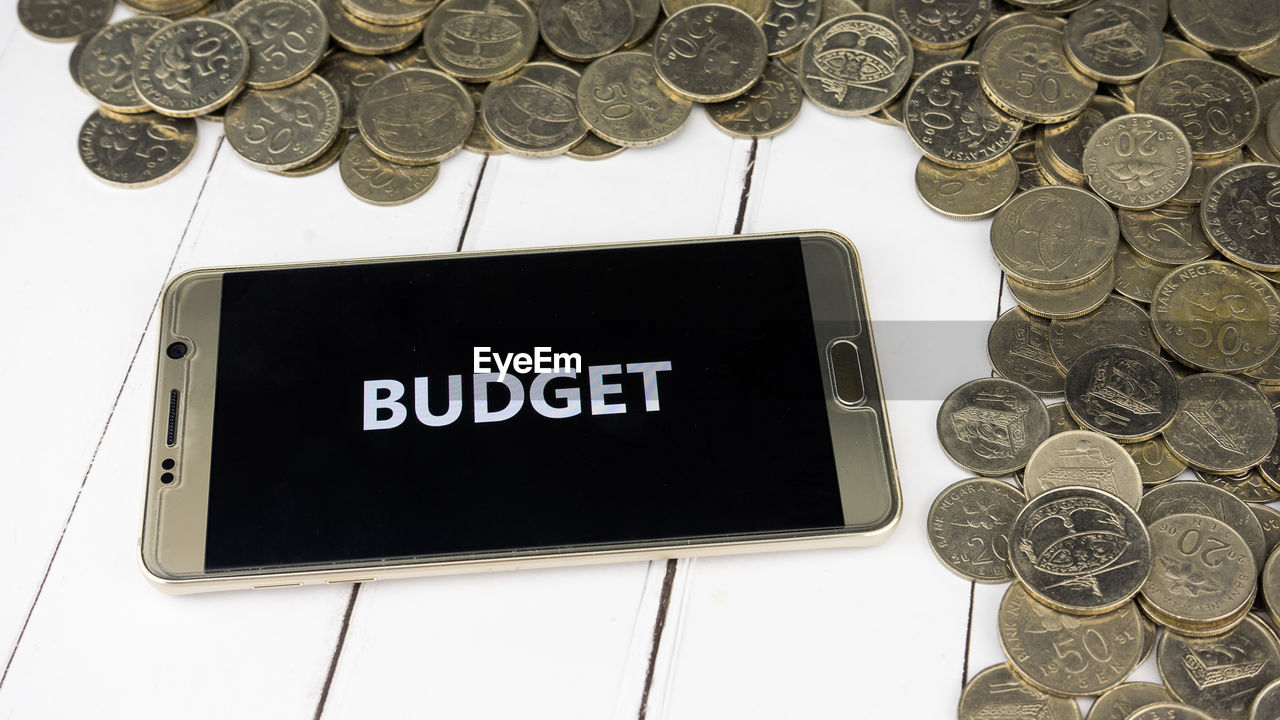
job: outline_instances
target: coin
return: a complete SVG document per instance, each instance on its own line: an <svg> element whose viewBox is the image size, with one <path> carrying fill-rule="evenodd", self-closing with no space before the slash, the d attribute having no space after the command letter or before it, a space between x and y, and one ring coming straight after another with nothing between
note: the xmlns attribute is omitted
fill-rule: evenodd
<svg viewBox="0 0 1280 720"><path fill-rule="evenodd" d="M385 57L399 69L412 69L416 68L429 69L438 69L428 56L425 44L419 40L407 48Z"/></svg>
<svg viewBox="0 0 1280 720"><path fill-rule="evenodd" d="M1272 449L1271 453L1259 464L1258 469L1261 474L1264 478L1280 487L1280 438L1278 438L1277 443ZM1280 425L1280 404L1273 406L1273 412L1275 416L1277 424Z"/></svg>
<svg viewBox="0 0 1280 720"><path fill-rule="evenodd" d="M1186 184L1169 202L1187 205L1200 205L1208 182L1222 172L1244 162L1243 150L1235 150L1223 155L1196 159L1194 162L1191 175Z"/></svg>
<svg viewBox="0 0 1280 720"><path fill-rule="evenodd" d="M613 53L592 63L584 72L577 91L577 104L582 118L591 130L610 142L625 147L646 147L662 142L674 136L686 124L693 103L668 90L657 75L650 56L640 52Z"/></svg>
<svg viewBox="0 0 1280 720"><path fill-rule="evenodd" d="M1023 284L1006 275L1005 280L1013 297L1024 310L1036 315L1052 319L1068 319L1082 316L1100 307L1109 296L1115 280L1114 265L1108 265L1100 275L1082 284L1064 289L1045 289Z"/></svg>
<svg viewBox="0 0 1280 720"><path fill-rule="evenodd" d="M1171 697L1163 685L1141 682L1131 682L1122 684L1106 692L1098 698L1090 709L1086 720L1129 720L1130 716L1137 710L1153 704L1173 701Z"/></svg>
<svg viewBox="0 0 1280 720"><path fill-rule="evenodd" d="M1002 377L1022 384L1039 395L1062 395L1065 381L1065 371L1055 358L1049 346L1049 321L1027 313L1019 307L1014 307L1001 315L991 327L987 341L988 356L993 367Z"/></svg>
<svg viewBox="0 0 1280 720"><path fill-rule="evenodd" d="M326 17L331 37L337 45L351 52L368 55L377 55L393 53L407 48L419 38L426 20L402 25L381 25L364 20L352 14L337 0L315 0Z"/></svg>
<svg viewBox="0 0 1280 720"><path fill-rule="evenodd" d="M1152 547L1148 532L1133 509L1114 495L1092 488L1068 486L1056 488L1030 499L1016 517L1009 532L1011 565L1017 578L1032 596L1058 610L1074 614L1100 614L1123 606L1137 594L1151 569Z"/></svg>
<svg viewBox="0 0 1280 720"><path fill-rule="evenodd" d="M941 492L934 501L928 515L928 530L930 545L938 559L949 569L962 578L975 582L995 584L1013 581L1013 576L1009 564L1009 549L1008 532L1013 519L1026 501L1020 490L1002 481L980 478L970 478L953 484Z"/></svg>
<svg viewBox="0 0 1280 720"><path fill-rule="evenodd" d="M1119 2L1100 2L1072 13L1065 28L1065 49L1070 60L1080 72L1100 82L1123 83L1136 81L1156 67L1162 54L1164 37L1160 26L1138 8Z"/></svg>
<svg viewBox="0 0 1280 720"><path fill-rule="evenodd" d="M1094 349L1084 354L1071 366L1066 379L1066 402L1072 415L1082 427L1121 441L1134 442L1153 438L1171 422L1178 407L1178 377L1155 355L1131 347L1107 346Z"/></svg>
<svg viewBox="0 0 1280 720"><path fill-rule="evenodd" d="M770 10L770 0L724 0L714 3L733 7L742 11L751 17L755 22L760 23L764 22ZM712 0L661 0L661 6L667 16L672 16L681 11L698 5L713 4Z"/></svg>
<svg viewBox="0 0 1280 720"><path fill-rule="evenodd" d="M998 263L1012 279L1024 284L1049 289L1062 289L1081 284L1097 276L1110 267L1116 251L1119 233L1115 214L1105 202L1088 192L1073 188L1053 186L1031 190L1016 197L996 214L991 230L991 243Z"/></svg>
<svg viewBox="0 0 1280 720"><path fill-rule="evenodd" d="M436 181L439 171L439 164L415 166L402 165L385 160L372 152L362 137L358 136L350 141L342 153L339 165L341 177L348 190L359 199L374 205L391 206L406 203L424 194Z"/></svg>
<svg viewBox="0 0 1280 720"><path fill-rule="evenodd" d="M1269 77L1275 77L1280 75L1280 41L1276 41L1260 49L1239 54L1236 59L1238 63L1247 69L1257 74Z"/></svg>
<svg viewBox="0 0 1280 720"><path fill-rule="evenodd" d="M1280 38L1280 18L1277 14L1274 3L1267 0L1232 0L1225 2L1218 0L1170 0L1170 13L1178 28L1189 41L1210 52L1236 54L1262 48Z"/></svg>
<svg viewBox="0 0 1280 720"><path fill-rule="evenodd" d="M341 108L338 94L323 77L312 75L290 86L273 90L245 90L228 106L225 116L225 132L228 143L245 160L255 166L270 170L288 170L305 165L320 156L333 142L340 130Z"/></svg>
<svg viewBox="0 0 1280 720"><path fill-rule="evenodd" d="M126 115L94 111L81 127L78 143L80 157L85 166L96 176L111 185L133 188L146 187L160 183L177 173L190 161L196 145L197 135L194 120L170 118L153 113Z"/></svg>
<svg viewBox="0 0 1280 720"><path fill-rule="evenodd" d="M1258 128L1246 142L1246 148L1251 159L1260 162L1265 162L1275 164L1280 163L1280 157L1270 146L1268 134L1269 125L1268 120L1269 115L1280 99L1280 80L1271 80L1257 87L1255 91L1259 101L1260 115L1261 121Z"/></svg>
<svg viewBox="0 0 1280 720"><path fill-rule="evenodd" d="M19 21L28 32L41 39L56 42L76 40L95 32L107 23L115 6L115 0L17 0L17 14Z"/></svg>
<svg viewBox="0 0 1280 720"><path fill-rule="evenodd" d="M1131 112L1130 108L1120 100L1100 95L1093 98L1082 112L1070 121L1053 125L1042 125L1037 128L1036 145L1037 155L1044 163L1054 165L1057 170L1073 180L1080 182L1085 180L1083 161L1086 143L1096 130L1108 121Z"/></svg>
<svg viewBox="0 0 1280 720"><path fill-rule="evenodd" d="M762 27L766 38L767 51L770 56L778 56L798 49L820 23L825 4L822 0L774 0L770 4L769 14ZM860 12L856 9L849 12Z"/></svg>
<svg viewBox="0 0 1280 720"><path fill-rule="evenodd" d="M992 13L992 0L977 0L940 7L931 0L894 0L892 18L914 42L926 47L937 48L947 48L962 46L975 37L990 20Z"/></svg>
<svg viewBox="0 0 1280 720"><path fill-rule="evenodd" d="M1065 402L1057 402L1046 405L1046 409L1050 419L1050 437L1066 432L1081 429L1066 408ZM1025 469L1014 472L1015 480L1021 488L1024 481Z"/></svg>
<svg viewBox="0 0 1280 720"><path fill-rule="evenodd" d="M1032 717L1038 720L1080 720L1081 716L1077 702L1073 699L1049 695L1027 684L1014 674L1006 662L985 669L972 678L965 686L961 695L958 710L958 720L984 720L1000 718Z"/></svg>
<svg viewBox="0 0 1280 720"><path fill-rule="evenodd" d="M1223 172L1208 183L1200 210L1202 223L1210 243L1232 261L1250 268L1265 271L1280 271L1280 209L1280 166L1254 163L1237 166Z"/></svg>
<svg viewBox="0 0 1280 720"><path fill-rule="evenodd" d="M1175 266L1157 264L1150 261L1134 252L1128 242L1120 242L1115 262L1115 291L1127 298L1144 303L1150 303L1154 296L1156 286Z"/></svg>
<svg viewBox="0 0 1280 720"><path fill-rule="evenodd" d="M1162 346L1181 362L1195 368L1218 372L1235 372L1254 368L1266 361L1280 345L1280 297L1273 286L1253 272L1219 261L1203 261L1183 266L1169 273L1160 283L1151 311L1155 333Z"/></svg>
<svg viewBox="0 0 1280 720"><path fill-rule="evenodd" d="M1121 209L1118 213L1119 223L1121 231L1135 253L1152 262L1173 267L1206 259L1214 255L1214 249L1205 236L1198 214L1195 209L1179 205L1168 204L1147 210L1137 211Z"/></svg>
<svg viewBox="0 0 1280 720"><path fill-rule="evenodd" d="M210 112L228 103L244 85L250 62L249 50L244 38L230 25L216 20L197 18L176 21L160 29L149 37L135 57L133 68L134 85L144 102L160 113L176 117L192 117Z"/></svg>
<svg viewBox="0 0 1280 720"><path fill-rule="evenodd" d="M1260 114L1257 97L1252 86L1242 73L1223 63L1212 60L1184 59L1161 65L1146 76L1139 84L1135 105L1137 112L1163 117L1179 127L1189 140L1194 154L1198 157L1222 154L1241 147L1259 126Z"/></svg>
<svg viewBox="0 0 1280 720"><path fill-rule="evenodd" d="M462 85L467 91L475 108L475 115L471 130L468 136L464 141L463 148L469 151L487 155L502 154L507 151L495 142L485 127L480 114L483 95L486 86L481 84L467 84ZM594 146L583 150L592 157L578 159L600 159L618 154L619 150L605 155L601 146Z"/></svg>
<svg viewBox="0 0 1280 720"><path fill-rule="evenodd" d="M1126 720L1215 720L1207 714L1191 706L1170 702L1161 702L1140 708Z"/></svg>
<svg viewBox="0 0 1280 720"><path fill-rule="evenodd" d="M1039 25L1016 25L1002 31L990 38L981 58L981 77L984 88L994 103L1010 114L1031 122L1062 122L1080 113L1093 97L1097 87L1096 81L1082 74L1070 64L1063 49L1064 35L1062 31Z"/></svg>
<svg viewBox="0 0 1280 720"><path fill-rule="evenodd" d="M1280 543L1280 512L1267 505L1259 504L1250 504L1249 508L1254 513L1263 529L1265 541L1265 548L1264 557L1269 558Z"/></svg>
<svg viewBox="0 0 1280 720"><path fill-rule="evenodd" d="M1167 120L1151 115L1133 114L1119 117L1107 122L1094 133L1086 147L1083 166L1091 188L1103 199L1119 207L1137 210L1154 208L1173 198L1185 185L1190 178L1193 166L1190 143L1179 128Z"/></svg>
<svg viewBox="0 0 1280 720"><path fill-rule="evenodd" d="M1246 503L1266 503L1280 500L1280 491L1270 485L1254 468L1242 473L1227 475L1212 474L1197 470L1196 474L1202 481L1226 491Z"/></svg>
<svg viewBox="0 0 1280 720"><path fill-rule="evenodd" d="M75 44L70 54L68 63L70 74L74 83L83 90L85 88L83 80L80 74L80 60L83 55L84 50L93 35L92 34L81 37Z"/></svg>
<svg viewBox="0 0 1280 720"><path fill-rule="evenodd" d="M1153 486L1170 481L1186 470L1187 466L1172 454L1162 438L1154 438L1141 442L1124 444L1123 446L1138 467L1143 486Z"/></svg>
<svg viewBox="0 0 1280 720"><path fill-rule="evenodd" d="M469 82L488 82L508 76L519 70L534 52L539 34L537 18L527 5L519 0L445 0L429 15L423 35L427 53L436 66L461 80Z"/></svg>
<svg viewBox="0 0 1280 720"><path fill-rule="evenodd" d="M654 38L653 57L658 76L678 94L692 100L707 103L727 100L747 92L761 77L767 60L765 33L748 14L734 7L704 3L686 8L669 17L659 28Z"/></svg>
<svg viewBox="0 0 1280 720"><path fill-rule="evenodd" d="M458 152L470 133L475 119L475 108L469 93L458 81L438 70L409 69L396 71L382 77L369 86L361 97L358 113L358 125L362 136L373 152L393 162L409 165L424 165L436 163Z"/></svg>
<svg viewBox="0 0 1280 720"><path fill-rule="evenodd" d="M794 123L803 104L803 92L797 79L776 63L768 63L760 80L747 92L733 99L707 105L706 110L714 126L732 136L746 138L765 138L777 135Z"/></svg>
<svg viewBox="0 0 1280 720"><path fill-rule="evenodd" d="M1144 497L1140 512L1143 521L1149 526L1161 517L1179 513L1194 513L1217 519L1240 534L1256 558L1255 565L1259 571L1265 558L1265 539L1261 526L1247 504L1225 491L1201 482L1170 482L1151 489Z"/></svg>
<svg viewBox="0 0 1280 720"><path fill-rule="evenodd" d="M1122 445L1111 439L1088 430L1072 430L1052 435L1037 447L1028 461L1022 484L1028 498L1033 499L1049 491L1068 486L1095 488L1118 498L1136 510L1139 506L1143 491L1140 474L1136 464ZM1080 421L1068 400L1068 409L1075 420Z"/></svg>
<svg viewBox="0 0 1280 720"><path fill-rule="evenodd" d="M966 168L947 167L933 162L926 157L918 162L915 175L917 194L929 208L943 215L957 219L978 219L992 215L1014 196L1019 180L1018 168L1011 155L1006 154L996 161L983 165Z"/></svg>
<svg viewBox="0 0 1280 720"><path fill-rule="evenodd" d="M145 112L150 109L134 88L132 70L137 49L153 34L172 22L164 18L148 16L129 17L103 28L91 36L80 59L78 72L84 88L102 107L116 112L129 113Z"/></svg>
<svg viewBox="0 0 1280 720"><path fill-rule="evenodd" d="M968 382L955 390L942 403L936 423L937 432L944 451L954 463L983 477L1007 475L1025 466L1033 450L1049 436L1049 417L1044 405L1031 390L1015 382L999 378L984 378Z"/></svg>
<svg viewBox="0 0 1280 720"><path fill-rule="evenodd" d="M586 161L592 161L604 159L615 156L623 152L626 148L609 142L592 133L588 133L583 139L566 151L565 155L574 159Z"/></svg>
<svg viewBox="0 0 1280 720"><path fill-rule="evenodd" d="M542 39L553 52L568 59L585 62L608 54L620 48L630 37L635 24L635 12L628 0L542 0L538 10L538 19Z"/></svg>
<svg viewBox="0 0 1280 720"><path fill-rule="evenodd" d="M563 153L585 137L588 130L579 115L576 99L581 75L566 67L551 63L529 63L515 75L493 83L484 92L481 115L486 128L495 141L510 153L530 157L547 157Z"/></svg>
<svg viewBox="0 0 1280 720"><path fill-rule="evenodd" d="M344 10L358 18L370 23L389 26L413 24L423 20L436 6L439 0L339 0Z"/></svg>
<svg viewBox="0 0 1280 720"><path fill-rule="evenodd" d="M1150 318L1144 310L1133 302L1117 297L1109 297L1097 310L1078 318L1067 320L1054 320L1051 324L1050 347L1055 357L1062 367L1070 369L1088 351L1104 346L1123 345L1158 354L1160 347L1152 335Z"/></svg>
<svg viewBox="0 0 1280 720"><path fill-rule="evenodd" d="M1143 598L1162 614L1186 623L1203 624L1227 621L1250 601L1255 591L1255 568L1253 555L1241 535L1222 522L1208 516L1186 513L1178 513L1159 518L1149 525L1154 560L1152 571L1142 590Z"/></svg>
<svg viewBox="0 0 1280 720"><path fill-rule="evenodd" d="M1272 552L1268 557L1261 575L1260 582L1268 615L1274 624L1280 620L1280 553Z"/></svg>
<svg viewBox="0 0 1280 720"><path fill-rule="evenodd" d="M342 109L341 128L350 130L358 127L358 109L360 100L366 88L382 77L394 71L391 64L384 58L337 51L326 57L316 73L329 82L339 96Z"/></svg>
<svg viewBox="0 0 1280 720"><path fill-rule="evenodd" d="M1173 633L1165 633L1157 647L1157 665L1161 676L1172 695L1179 700L1209 713L1213 718L1246 720L1254 696L1264 687L1280 677L1280 645L1271 631L1259 620L1251 616L1234 630L1220 637L1208 638L1186 638Z"/></svg>
<svg viewBox="0 0 1280 720"><path fill-rule="evenodd" d="M1048 181L1041 171L1034 154L1034 143L1028 142L1015 146L1014 150L1010 153L1018 167L1019 177L1018 192L1024 192L1039 187L1047 186Z"/></svg>
<svg viewBox="0 0 1280 720"><path fill-rule="evenodd" d="M1055 695L1078 696L1098 695L1121 684L1141 661L1143 631L1138 607L1130 601L1112 611L1090 616L1069 615L1038 602L1017 583L1012 583L1002 598L998 614L998 633L1001 646L1015 671L1029 683Z"/></svg>
<svg viewBox="0 0 1280 720"><path fill-rule="evenodd" d="M1023 124L992 105L982 90L978 62L956 61L943 64L923 74L912 87L906 98L904 121L909 137L926 157L939 164L954 167L971 167L990 163L1008 154L1018 139Z"/></svg>
<svg viewBox="0 0 1280 720"><path fill-rule="evenodd" d="M991 38L1008 28L1020 25L1038 25L1062 31L1065 27L1065 21L1059 18L1034 12L1017 11L998 15L986 26L972 42L967 59L979 60Z"/></svg>
<svg viewBox="0 0 1280 720"><path fill-rule="evenodd" d="M141 14L157 15L172 19L183 17L196 12L209 4L208 0L121 0L121 4Z"/></svg>
<svg viewBox="0 0 1280 720"><path fill-rule="evenodd" d="M338 163L342 153L350 139L350 135L347 131L342 130L320 156L308 163L299 167L286 170L270 170L275 174L287 177L306 177L317 174Z"/></svg>
<svg viewBox="0 0 1280 720"><path fill-rule="evenodd" d="M885 107L897 97L908 84L913 66L913 50L909 38L896 24L881 16L869 13L855 13L834 18L821 24L802 47L800 80L806 94L819 108L837 115L850 116L867 115Z"/></svg>
<svg viewBox="0 0 1280 720"><path fill-rule="evenodd" d="M1225 474L1239 473L1259 463L1269 455L1277 439L1277 426L1271 406L1253 385L1232 376L1208 373L1184 377L1180 382L1182 397L1179 409L1172 424L1165 431L1164 436L1172 451L1189 465L1212 473Z"/></svg>
<svg viewBox="0 0 1280 720"><path fill-rule="evenodd" d="M1249 715L1250 720L1280 720L1280 680L1272 682L1258 692L1251 705Z"/></svg>
<svg viewBox="0 0 1280 720"><path fill-rule="evenodd" d="M244 0L227 12L225 20L237 30L248 43L251 57L250 70L245 83L251 88L266 89L282 87L301 80L319 64L328 44L329 32L328 23L322 11L311 0Z"/></svg>

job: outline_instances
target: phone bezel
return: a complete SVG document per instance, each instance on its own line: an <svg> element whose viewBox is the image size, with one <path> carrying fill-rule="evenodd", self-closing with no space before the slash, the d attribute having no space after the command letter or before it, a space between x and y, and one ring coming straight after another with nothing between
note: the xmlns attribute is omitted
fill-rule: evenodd
<svg viewBox="0 0 1280 720"><path fill-rule="evenodd" d="M830 231L804 231L614 244L601 244L465 253L469 256L553 253L694 243L749 242L763 239L798 238L802 244L819 357L846 524L844 528L625 543L447 557L395 559L219 572L203 570L222 274L232 272L458 258L459 253L248 267L225 267L194 270L173 278L163 291L152 430L139 558L145 576L166 591L180 592L329 583L517 568L598 563L626 559L647 559L801 548L870 545L884 540L901 518L900 488L857 252L847 238ZM853 407L836 399L829 349L840 340L853 340L863 351L858 356L864 395L862 403ZM168 445L170 393L179 390L174 446ZM188 344L188 353L178 360L167 357L166 348L177 340ZM877 447L867 448L866 423L874 423ZM883 467L867 468L868 451L879 455ZM167 484L160 480L167 471L177 479ZM175 461L172 470L162 467L166 458ZM202 398L192 406L190 397Z"/></svg>

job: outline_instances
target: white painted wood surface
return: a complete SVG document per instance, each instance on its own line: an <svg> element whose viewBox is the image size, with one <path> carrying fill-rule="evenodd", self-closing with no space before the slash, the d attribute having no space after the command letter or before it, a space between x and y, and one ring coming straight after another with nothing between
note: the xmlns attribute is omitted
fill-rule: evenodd
<svg viewBox="0 0 1280 720"><path fill-rule="evenodd" d="M985 329L998 313L1000 277L986 243L986 226L939 219L917 202L911 177L918 156L899 129L826 115L810 104L790 131L755 147L715 131L700 109L674 141L598 163L461 155L446 162L439 182L424 198L401 208L372 208L347 195L335 169L294 181L249 168L221 140L220 126L201 121L198 154L181 176L155 188L132 192L104 186L80 166L74 138L93 104L66 76L68 46L39 42L20 30L11 5L0 16L0 84L9 103L0 126L0 488L0 718L170 717L721 718L945 718L953 715L963 676L999 659L993 628L1000 588L978 588L970 648L971 588L934 561L922 529L928 504L940 489L966 475L940 454L932 426L943 394L966 379L986 375ZM906 503L901 528L882 547L521 572L350 586L167 597L144 583L135 560L155 358L155 303L166 279L193 267L681 237L733 232L741 215L743 231L831 228L851 237L861 252Z"/></svg>

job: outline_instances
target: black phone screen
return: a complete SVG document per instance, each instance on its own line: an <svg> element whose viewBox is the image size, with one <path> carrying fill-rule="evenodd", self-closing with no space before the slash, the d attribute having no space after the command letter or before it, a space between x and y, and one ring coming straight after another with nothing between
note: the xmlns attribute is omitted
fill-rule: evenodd
<svg viewBox="0 0 1280 720"><path fill-rule="evenodd" d="M205 558L207 571L339 562L502 554L652 540L677 542L717 536L843 527L842 510L800 239L786 238L471 257L228 273L223 278Z"/></svg>

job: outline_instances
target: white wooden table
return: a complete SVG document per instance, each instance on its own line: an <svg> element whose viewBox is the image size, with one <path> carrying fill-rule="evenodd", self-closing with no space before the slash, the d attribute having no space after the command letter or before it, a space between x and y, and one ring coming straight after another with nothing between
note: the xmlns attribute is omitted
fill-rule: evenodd
<svg viewBox="0 0 1280 720"><path fill-rule="evenodd" d="M200 121L197 155L181 175L156 188L132 192L102 185L81 166L75 145L79 127L95 105L67 76L69 47L28 37L8 2L0 12L0 167L0 700L0 718L590 718L851 718L920 720L952 717L963 680L1002 658L993 627L1002 587L974 587L949 574L932 556L923 529L928 505L939 490L966 475L942 456L932 428L944 394L967 379L988 375L985 328L1009 303L987 243L987 224L940 219L916 200L912 178L917 156L901 129L831 116L808 104L788 133L756 145L718 133L699 108L674 141L598 163L463 154L445 162L436 187L413 204L389 209L367 206L346 193L335 167L312 178L286 179L249 167L222 141L220 125ZM861 251L906 505L898 532L880 547L504 573L342 586L168 597L146 584L135 561L149 432L157 299L168 277L195 267L649 239L826 227L850 236ZM1138 677L1155 679L1149 663Z"/></svg>

